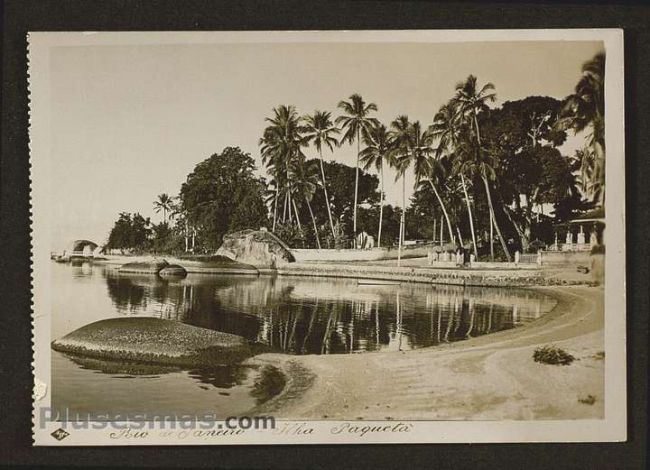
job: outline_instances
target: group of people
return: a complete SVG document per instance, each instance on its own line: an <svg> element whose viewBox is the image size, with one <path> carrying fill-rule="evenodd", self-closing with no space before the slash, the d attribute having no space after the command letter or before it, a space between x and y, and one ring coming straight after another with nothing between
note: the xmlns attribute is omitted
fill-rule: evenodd
<svg viewBox="0 0 650 470"><path fill-rule="evenodd" d="M429 251L428 256L427 256L429 264L439 261L446 262L454 262L458 266L462 266L469 265L471 261L471 256L468 250L461 247L455 252L443 251L435 251L433 250Z"/></svg>

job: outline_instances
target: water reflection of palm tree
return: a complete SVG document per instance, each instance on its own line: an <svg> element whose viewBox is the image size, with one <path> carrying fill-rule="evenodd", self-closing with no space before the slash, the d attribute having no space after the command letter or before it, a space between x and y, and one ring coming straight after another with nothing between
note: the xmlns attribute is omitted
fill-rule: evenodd
<svg viewBox="0 0 650 470"><path fill-rule="evenodd" d="M316 297L315 302L314 309L313 309L307 331L304 337L302 345L300 352L305 354L306 350L306 344L308 339L311 334L313 327L315 321L318 316L319 312L319 299L320 298Z"/></svg>
<svg viewBox="0 0 650 470"><path fill-rule="evenodd" d="M359 313L361 306L360 302L353 302L353 308L351 312L351 318L350 322L348 326L349 335L349 342L346 346L348 350L348 354L353 352L354 337L354 333L355 319Z"/></svg>
<svg viewBox="0 0 650 470"><path fill-rule="evenodd" d="M470 323L466 334L466 338L472 338L471 334L474 327L475 313L475 307L473 299L470 297L467 302L470 315ZM462 303L465 303L464 299Z"/></svg>
<svg viewBox="0 0 650 470"><path fill-rule="evenodd" d="M325 328L324 334L321 347L321 354L328 354L330 349L330 345L331 329L333 323L335 323L335 316L338 316L338 305L332 302L329 314L327 317L327 322Z"/></svg>
<svg viewBox="0 0 650 470"><path fill-rule="evenodd" d="M472 302L473 305L469 306L470 312L473 306L474 312L473 330L474 336L481 335L484 331L484 323L485 317L484 313L480 307L481 306ZM468 327L468 332L470 331Z"/></svg>
<svg viewBox="0 0 650 470"><path fill-rule="evenodd" d="M436 303L437 309L437 343L439 344L441 340L442 319L442 311L438 303Z"/></svg>
<svg viewBox="0 0 650 470"><path fill-rule="evenodd" d="M378 350L379 348L380 342L380 338L379 327L380 329L379 320L379 301L376 302L375 311L375 349Z"/></svg>
<svg viewBox="0 0 650 470"><path fill-rule="evenodd" d="M459 304L457 293L454 297L455 297L454 304L454 308L457 313L458 311L458 318L454 328L454 336L456 337L457 334L462 322L465 303L464 302L462 298Z"/></svg>
<svg viewBox="0 0 650 470"><path fill-rule="evenodd" d="M454 302L454 306L455 307L451 308L452 302L451 296L447 303L447 308L449 312L446 331L445 334L444 338L444 342L448 342L449 341L449 337L454 321L455 312L456 312L457 303Z"/></svg>
<svg viewBox="0 0 650 470"><path fill-rule="evenodd" d="M402 314L400 298L400 292L398 288L397 292L396 307L396 332L398 340L398 351L402 351L402 327L403 329L402 320Z"/></svg>
<svg viewBox="0 0 650 470"><path fill-rule="evenodd" d="M490 306L488 316L488 321L487 332L488 334L491 330L492 326L492 318L493 314L494 304L490 304Z"/></svg>
<svg viewBox="0 0 650 470"><path fill-rule="evenodd" d="M435 330L433 318L434 314L434 305L432 301L432 294L431 292L427 292L426 299L426 308L428 309L429 313L429 327L430 325L429 337L432 338L434 337L434 330Z"/></svg>
<svg viewBox="0 0 650 470"><path fill-rule="evenodd" d="M293 316L293 323L291 331L288 342L288 347L293 351L297 351L297 349L295 345L295 334L297 325L299 321L302 317L304 306L298 310L298 313Z"/></svg>

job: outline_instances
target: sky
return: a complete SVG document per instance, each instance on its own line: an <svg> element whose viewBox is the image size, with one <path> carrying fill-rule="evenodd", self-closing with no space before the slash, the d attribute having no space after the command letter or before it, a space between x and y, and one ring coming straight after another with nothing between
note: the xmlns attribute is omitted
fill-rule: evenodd
<svg viewBox="0 0 650 470"><path fill-rule="evenodd" d="M119 212L138 212L159 222L163 215L153 213L153 202L161 192L175 196L196 164L228 146L238 146L253 156L261 168L258 143L267 118L279 104L294 104L302 115L318 109L331 111L337 117L336 103L356 92L379 107L375 116L386 124L402 113L428 126L438 108L453 95L455 84L473 73L481 83L491 82L496 86L497 104L535 94L561 99L571 93L580 75L581 65L603 48L600 41L520 41L510 42L414 43L297 43L81 45L52 47L49 60L50 154L53 181L51 198L52 242L54 251L66 248L73 239L85 238L103 244ZM323 157L354 166L356 158L356 146L346 145ZM401 184L391 184L395 174L385 173L387 203L401 205ZM567 141L563 152L569 156L582 142L582 135ZM413 177L407 175L407 199L412 193ZM305 150L308 156L318 156L313 148Z"/></svg>

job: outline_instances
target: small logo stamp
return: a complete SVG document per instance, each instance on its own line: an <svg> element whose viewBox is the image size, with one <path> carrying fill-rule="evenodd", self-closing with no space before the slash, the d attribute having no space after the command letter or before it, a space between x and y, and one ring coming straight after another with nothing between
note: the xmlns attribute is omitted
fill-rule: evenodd
<svg viewBox="0 0 650 470"><path fill-rule="evenodd" d="M68 432L61 428L58 429L51 433L52 436L59 441L60 441L66 438L69 434Z"/></svg>

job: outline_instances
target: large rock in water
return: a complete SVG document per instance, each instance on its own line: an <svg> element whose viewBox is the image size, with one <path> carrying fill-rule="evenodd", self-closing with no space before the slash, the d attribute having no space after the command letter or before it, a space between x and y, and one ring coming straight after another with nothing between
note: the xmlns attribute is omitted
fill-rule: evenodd
<svg viewBox="0 0 650 470"><path fill-rule="evenodd" d="M53 342L51 346L54 350L81 356L107 360L128 361L194 367L206 367L237 362L252 355L248 342L240 336L192 326L174 321L148 317L129 317L103 320L92 323L76 330L60 339Z"/></svg>
<svg viewBox="0 0 650 470"><path fill-rule="evenodd" d="M161 270L170 265L167 261L163 259L153 258L153 259L146 261L133 262L127 263L119 267L118 271L122 273L143 274L158 274Z"/></svg>
<svg viewBox="0 0 650 470"><path fill-rule="evenodd" d="M294 262L295 259L288 246L275 235L267 231L257 231L249 229L224 235L223 243L217 252L217 255L222 255L239 262L263 268L273 268L285 263Z"/></svg>

